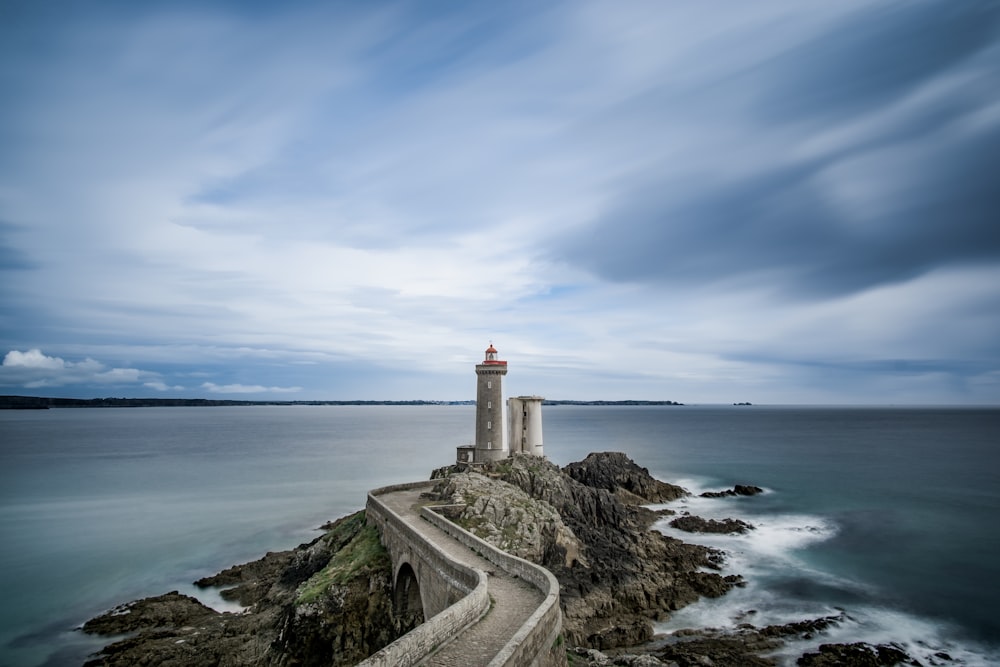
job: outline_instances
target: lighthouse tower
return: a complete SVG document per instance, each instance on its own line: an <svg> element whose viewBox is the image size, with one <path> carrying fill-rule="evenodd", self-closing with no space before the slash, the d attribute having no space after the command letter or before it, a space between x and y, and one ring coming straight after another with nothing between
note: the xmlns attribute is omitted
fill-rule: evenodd
<svg viewBox="0 0 1000 667"><path fill-rule="evenodd" d="M476 416L476 431L474 461L480 463L496 461L508 457L504 437L504 418L502 394L502 379L507 373L507 361L497 360L497 351L491 343L485 352L484 360L476 365L477 383Z"/></svg>

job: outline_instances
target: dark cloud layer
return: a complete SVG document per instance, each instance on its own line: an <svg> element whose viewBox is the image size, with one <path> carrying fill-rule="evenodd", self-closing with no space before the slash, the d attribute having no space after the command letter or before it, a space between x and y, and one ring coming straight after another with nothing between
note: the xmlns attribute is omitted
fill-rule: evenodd
<svg viewBox="0 0 1000 667"><path fill-rule="evenodd" d="M699 173L684 174L684 165L664 160L637 184L633 178L584 232L562 240L556 254L609 279L690 286L721 281L745 281L804 296L847 294L920 276L936 268L994 261L1000 257L1000 189L995 185L1000 168L1000 126L976 127L976 113L993 114L1000 99L1000 78L996 69L998 5L982 3L916 3L866 12L744 74L742 87L757 90L757 111L767 116L765 127L784 126L787 131L751 175L737 177ZM895 108L901 97L945 77L963 77L963 63L978 84ZM845 136L806 157L789 159L798 146L825 132L840 132ZM863 194L857 203L837 190L838 181ZM660 99L665 117L670 117L669 99ZM857 130L851 125L876 124L876 130ZM973 58L991 48L988 58Z"/></svg>
<svg viewBox="0 0 1000 667"><path fill-rule="evenodd" d="M18 248L16 244L12 242L14 238L19 230L17 226L11 224L0 220L0 271L15 270L23 270L37 267L36 263L31 260L27 254Z"/></svg>
<svg viewBox="0 0 1000 667"><path fill-rule="evenodd" d="M756 84L759 88L759 113L766 121L821 120L839 116L859 114L889 103L994 44L1000 13L1000 5L991 1L935 2L919 1L876 7L855 13L823 34L784 53L764 65Z"/></svg>

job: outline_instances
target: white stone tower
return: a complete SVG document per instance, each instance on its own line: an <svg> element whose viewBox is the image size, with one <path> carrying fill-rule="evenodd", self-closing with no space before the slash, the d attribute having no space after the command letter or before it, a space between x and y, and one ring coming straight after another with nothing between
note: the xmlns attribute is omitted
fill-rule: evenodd
<svg viewBox="0 0 1000 667"><path fill-rule="evenodd" d="M509 451L511 455L519 452L540 457L544 456L543 446L542 411L543 398L538 396L511 397L508 402L508 410L510 423L509 436Z"/></svg>
<svg viewBox="0 0 1000 667"><path fill-rule="evenodd" d="M474 462L481 463L496 461L507 457L508 453L504 438L504 422L502 392L502 378L507 374L507 361L497 360L497 351L491 343L485 353L485 358L481 363L476 365L477 383L476 416L476 432Z"/></svg>

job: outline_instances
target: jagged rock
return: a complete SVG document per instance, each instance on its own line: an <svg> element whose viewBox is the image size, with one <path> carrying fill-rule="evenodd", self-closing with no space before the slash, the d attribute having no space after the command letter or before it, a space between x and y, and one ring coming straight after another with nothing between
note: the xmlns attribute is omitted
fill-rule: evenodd
<svg viewBox="0 0 1000 667"><path fill-rule="evenodd" d="M445 510L449 518L481 538L510 553L545 566L562 565L571 567L582 559L580 543L552 506L543 500L534 500L520 488L476 473L460 473L449 476L435 487L434 496L463 507Z"/></svg>
<svg viewBox="0 0 1000 667"><path fill-rule="evenodd" d="M709 628L692 629L673 633L659 650L658 656L661 660L674 662L681 667L693 667L703 665L747 665L751 667L772 666L776 664L772 659L763 657L759 654L778 648L788 638L811 639L818 633L845 620L847 615L843 614L805 620L786 624L757 627L747 623L741 624L736 630L721 630ZM752 616L754 612L748 612L746 616Z"/></svg>
<svg viewBox="0 0 1000 667"><path fill-rule="evenodd" d="M680 530L693 533L732 534L743 534L754 528L751 524L737 519L727 518L722 520L708 519L692 515L686 515L671 520L669 525Z"/></svg>
<svg viewBox="0 0 1000 667"><path fill-rule="evenodd" d="M688 640L669 645L657 655L661 661L674 663L680 667L728 666L751 667L774 667L775 661L757 655L755 651L749 649L742 639L734 638L716 638ZM778 641L773 641L768 647L758 646L761 650L777 647Z"/></svg>
<svg viewBox="0 0 1000 667"><path fill-rule="evenodd" d="M201 586L232 586L222 594L249 607L243 614L220 613L176 592L123 605L84 624L84 632L107 636L136 633L109 645L87 662L88 666L122 667L142 664L233 667L246 666L353 665L413 627L420 619L398 619L393 616L390 564L373 528L365 526L363 511L334 522L326 534L291 551L270 553L259 560L233 567L196 583ZM345 561L365 563L361 568L341 566Z"/></svg>
<svg viewBox="0 0 1000 667"><path fill-rule="evenodd" d="M742 582L738 576L723 577L704 568L717 569L721 556L716 550L683 542L646 529L653 513L647 509L624 503L614 489L598 488L581 483L546 460L526 455L517 455L485 466L482 473L463 473L457 468L440 471L436 490L443 500L455 501L453 478L480 477L483 485L492 484L494 497L527 500L552 507L578 544L579 554L575 558L553 539L546 543L540 563L550 569L560 582L566 639L572 644L601 649L640 644L652 638L652 622L704 596L717 597ZM601 475L580 474L598 484L604 478L631 480L632 489L659 489L641 477L648 474L622 454L598 454L586 458ZM462 512L471 526L476 521L474 508L482 509L484 520L499 528L494 517L517 513L518 508L500 509L496 500L475 500ZM525 496L498 489L511 486L519 488ZM486 529L485 533L503 534L503 530ZM540 545L532 544L529 549L537 553Z"/></svg>
<svg viewBox="0 0 1000 667"><path fill-rule="evenodd" d="M751 496L763 493L763 489L759 487L750 485L735 485L733 489L717 492L705 492L699 495L706 498L715 498L741 496Z"/></svg>
<svg viewBox="0 0 1000 667"><path fill-rule="evenodd" d="M197 625L219 615L219 613L203 605L195 598L173 591L164 595L131 602L119 606L85 623L83 629L86 633L107 635L128 633L144 629L174 626Z"/></svg>
<svg viewBox="0 0 1000 667"><path fill-rule="evenodd" d="M920 664L898 647L890 644L875 646L860 642L847 644L824 644L820 646L818 652L807 653L800 657L796 664L802 667L885 667L902 664L915 665Z"/></svg>
<svg viewBox="0 0 1000 667"><path fill-rule="evenodd" d="M681 487L663 482L652 477L647 469L639 466L621 452L590 453L583 461L569 464L562 470L572 478L589 487L603 489L619 495L620 499L629 504L658 503L669 502L690 494Z"/></svg>
<svg viewBox="0 0 1000 667"><path fill-rule="evenodd" d="M676 663L665 664L654 656L647 654L621 654L611 657L595 649L590 649L583 647L576 647L569 652L575 657L570 664L575 665L584 665L588 667L677 667Z"/></svg>
<svg viewBox="0 0 1000 667"><path fill-rule="evenodd" d="M294 558L294 551L270 552L256 561L233 566L221 572L194 582L199 588L221 588L220 595L223 599L236 602L244 607L248 607L261 601L270 589L268 583L278 579Z"/></svg>

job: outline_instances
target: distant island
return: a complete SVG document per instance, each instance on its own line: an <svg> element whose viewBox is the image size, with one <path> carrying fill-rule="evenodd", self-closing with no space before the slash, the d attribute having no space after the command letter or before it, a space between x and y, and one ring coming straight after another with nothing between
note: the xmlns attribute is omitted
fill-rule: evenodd
<svg viewBox="0 0 1000 667"><path fill-rule="evenodd" d="M296 401L181 398L141 398L111 397L87 399L19 396L0 396L0 409L96 408L127 407L179 407L260 406L368 406L476 405L474 400L451 401L417 400L310 400ZM673 401L637 400L608 401L604 400L584 401L576 400L545 400L543 405L622 406L680 406L684 404Z"/></svg>

